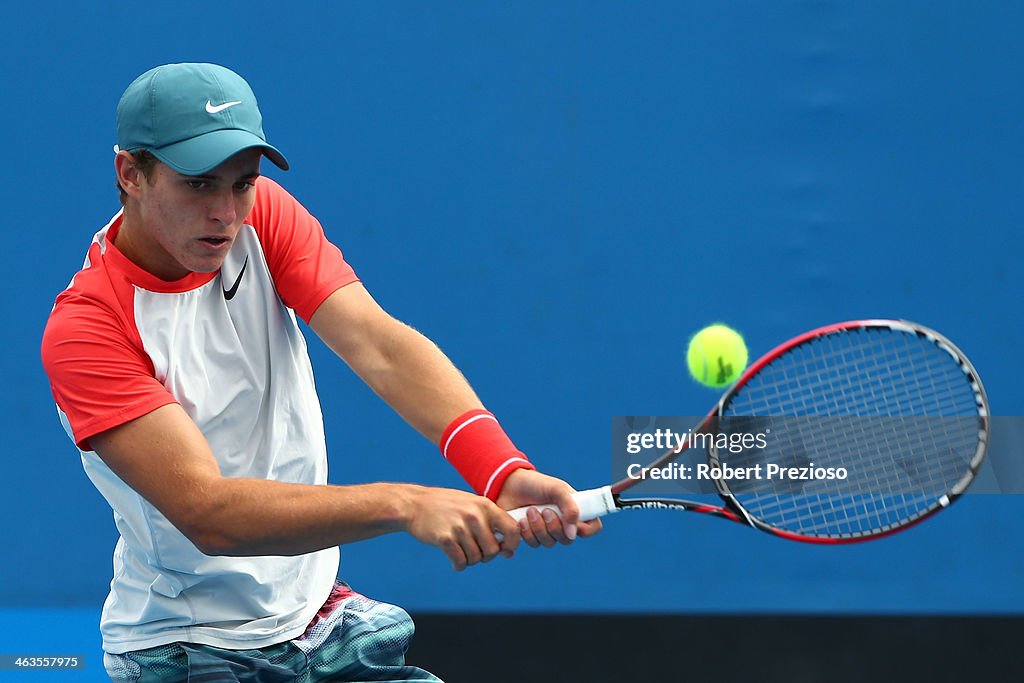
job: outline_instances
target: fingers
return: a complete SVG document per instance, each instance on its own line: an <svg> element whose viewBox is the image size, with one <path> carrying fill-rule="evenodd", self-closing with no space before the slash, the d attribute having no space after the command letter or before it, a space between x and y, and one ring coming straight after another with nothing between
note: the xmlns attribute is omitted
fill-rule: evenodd
<svg viewBox="0 0 1024 683"><path fill-rule="evenodd" d="M530 508L526 516L520 523L521 532L525 541L534 548L540 545L551 547L557 543L568 545L577 538L579 527L579 508L572 496L572 490L567 485L557 488L552 497L558 510ZM588 528L588 532L597 533L592 531Z"/></svg>
<svg viewBox="0 0 1024 683"><path fill-rule="evenodd" d="M570 527L563 518L550 509L540 510L532 506L518 524L508 515L503 513L492 522L488 531L473 522L459 532L450 546L441 546L452 562L454 571L461 571L476 564L489 562L499 555L510 559L521 540L531 547L551 547L557 544L569 545L575 538L589 538L604 528L600 519L579 523ZM500 544L495 534L500 534Z"/></svg>
<svg viewBox="0 0 1024 683"><path fill-rule="evenodd" d="M572 542L576 534L576 528L571 526L572 538L568 533L561 518L552 509L546 509L542 512L532 506L527 512L526 517L520 521L519 528L523 541L532 547L544 546L551 547L557 543L567 544Z"/></svg>
<svg viewBox="0 0 1024 683"><path fill-rule="evenodd" d="M598 533L603 529L603 525L601 519L596 519L586 522L581 522L578 527L578 538L588 538Z"/></svg>
<svg viewBox="0 0 1024 683"><path fill-rule="evenodd" d="M450 536L437 544L449 558L455 571L461 571L476 564L489 562L499 555L511 558L520 540L520 531L514 520L502 510L488 503L483 510L466 511L457 524L452 527ZM499 543L498 534L502 537Z"/></svg>
<svg viewBox="0 0 1024 683"><path fill-rule="evenodd" d="M489 553L481 548L481 544L467 528L462 527L453 529L452 537L438 543L438 547L447 555L452 564L452 569L456 571L462 571L469 567L482 562L486 562L496 556L497 552ZM497 542L492 542L494 549L498 547Z"/></svg>
<svg viewBox="0 0 1024 683"><path fill-rule="evenodd" d="M502 556L508 558L513 557L515 551L521 539L521 533L520 528L516 521L508 514L502 511L498 516L493 525L492 529L495 533L494 536L496 540L500 540L499 547L499 551Z"/></svg>
<svg viewBox="0 0 1024 683"><path fill-rule="evenodd" d="M446 555L451 562L453 571L463 571L468 565L468 559L461 543L457 539L455 534L452 537L439 540L436 544Z"/></svg>
<svg viewBox="0 0 1024 683"><path fill-rule="evenodd" d="M479 562L489 562L500 554L507 557L511 557L519 543L520 537L519 530L516 524L507 513L489 503L488 514L485 518L472 518L470 525L473 537L466 542L474 542L480 551Z"/></svg>
<svg viewBox="0 0 1024 683"><path fill-rule="evenodd" d="M518 522L519 531L522 541L526 543L529 547L535 548L539 546L540 542L535 535L532 527L535 522L536 515L534 514L536 510L532 508L527 511L527 515ZM535 517L530 517L532 513Z"/></svg>
<svg viewBox="0 0 1024 683"><path fill-rule="evenodd" d="M579 509L572 496L573 490L563 482L541 475L537 480L542 486L539 494L531 492L527 501L552 501L558 509L530 507L524 518L518 522L502 508L483 497L464 492L445 489L415 489L413 514L409 514L407 530L420 540L439 548L446 554L454 571L462 571L477 564L489 562L499 555L512 557L521 539L532 547L551 547L557 544L568 545L578 537L589 537L602 529L600 521L579 522ZM516 501L513 495L506 503L514 506Z"/></svg>
<svg viewBox="0 0 1024 683"><path fill-rule="evenodd" d="M570 543L577 537L580 511L578 505L572 495L572 490L566 486L556 492L555 501L561 512L560 527L559 531L561 535L558 540L564 544Z"/></svg>

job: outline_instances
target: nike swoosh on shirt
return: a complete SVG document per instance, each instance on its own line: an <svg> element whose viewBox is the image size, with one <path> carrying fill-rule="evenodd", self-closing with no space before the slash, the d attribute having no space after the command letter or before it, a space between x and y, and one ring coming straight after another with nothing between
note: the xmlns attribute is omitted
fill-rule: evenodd
<svg viewBox="0 0 1024 683"><path fill-rule="evenodd" d="M241 269L234 283L230 289L224 289L223 292L225 300L230 300L235 296L247 265L248 257L247 255Z"/></svg>
<svg viewBox="0 0 1024 683"><path fill-rule="evenodd" d="M211 114L215 114L235 105L241 104L241 101L233 101L217 105L213 105L211 100L208 100L205 106L206 111Z"/></svg>

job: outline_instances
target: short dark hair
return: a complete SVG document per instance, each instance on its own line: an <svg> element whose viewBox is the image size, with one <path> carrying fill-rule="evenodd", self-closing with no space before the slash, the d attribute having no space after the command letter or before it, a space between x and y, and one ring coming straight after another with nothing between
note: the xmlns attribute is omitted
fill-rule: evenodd
<svg viewBox="0 0 1024 683"><path fill-rule="evenodd" d="M156 156L149 151L144 149L141 149L131 152L136 167L148 181L150 174L158 160ZM116 185L119 191L121 204L125 205L127 199L127 195L120 184L119 180L116 180Z"/></svg>

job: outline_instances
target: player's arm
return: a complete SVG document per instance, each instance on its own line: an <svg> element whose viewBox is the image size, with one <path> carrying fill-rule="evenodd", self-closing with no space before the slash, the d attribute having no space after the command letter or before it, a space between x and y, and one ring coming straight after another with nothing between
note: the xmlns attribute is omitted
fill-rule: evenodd
<svg viewBox="0 0 1024 683"><path fill-rule="evenodd" d="M381 308L361 283L357 282L337 290L320 305L310 320L310 326L373 390L402 416L410 425L435 444L452 420L470 410L482 408L482 403L464 377L438 347L417 331L392 317Z"/></svg>
<svg viewBox="0 0 1024 683"><path fill-rule="evenodd" d="M362 284L357 282L338 289L320 305L310 320L311 328L384 400L412 426L436 445L455 419L470 411L482 409L483 405L463 375L436 345L419 332L392 317L379 306ZM533 512L522 526L523 538L532 545L571 541L577 533L578 508L571 496L573 490L565 482L529 469L516 469L508 476L496 497L500 506L508 509L533 504L554 503L562 509L564 516L543 518ZM590 535L600 528L600 521L578 525L580 535Z"/></svg>
<svg viewBox="0 0 1024 683"><path fill-rule="evenodd" d="M169 404L131 421L91 437L90 444L119 477L149 501L204 553L215 555L295 555L404 530L421 541L438 547L448 555L455 570L494 558L499 552L512 553L519 540L518 528L508 515L487 499L465 492L409 485L383 483L353 486L307 485L248 478L224 478L203 435L179 404ZM500 545L493 536L495 528L505 536Z"/></svg>

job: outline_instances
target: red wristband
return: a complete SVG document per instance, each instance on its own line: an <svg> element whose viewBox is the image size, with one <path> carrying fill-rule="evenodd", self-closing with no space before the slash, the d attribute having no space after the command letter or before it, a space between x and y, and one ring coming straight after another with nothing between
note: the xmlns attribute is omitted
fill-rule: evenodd
<svg viewBox="0 0 1024 683"><path fill-rule="evenodd" d="M518 469L535 469L523 453L518 450L501 427L493 414L486 410L476 409L464 413L451 422L441 435L440 446L443 455L477 493L494 500L499 496L504 482L511 473Z"/></svg>

